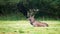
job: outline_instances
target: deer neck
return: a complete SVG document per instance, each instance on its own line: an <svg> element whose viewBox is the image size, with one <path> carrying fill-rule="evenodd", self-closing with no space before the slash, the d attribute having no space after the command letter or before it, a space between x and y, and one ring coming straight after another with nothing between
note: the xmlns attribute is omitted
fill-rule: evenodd
<svg viewBox="0 0 60 34"><path fill-rule="evenodd" d="M30 19L30 23L34 23L35 21L35 19Z"/></svg>
<svg viewBox="0 0 60 34"><path fill-rule="evenodd" d="M36 20L31 21L30 19L30 24L33 25L33 24L35 21Z"/></svg>

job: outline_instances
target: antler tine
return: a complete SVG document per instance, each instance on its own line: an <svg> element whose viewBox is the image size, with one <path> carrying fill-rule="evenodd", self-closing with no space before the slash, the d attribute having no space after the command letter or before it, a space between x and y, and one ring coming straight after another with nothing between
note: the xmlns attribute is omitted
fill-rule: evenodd
<svg viewBox="0 0 60 34"><path fill-rule="evenodd" d="M33 8L34 9L29 9L28 16L29 14L29 18L31 16L36 16L34 15L38 12L36 11L39 11L39 9L35 9Z"/></svg>

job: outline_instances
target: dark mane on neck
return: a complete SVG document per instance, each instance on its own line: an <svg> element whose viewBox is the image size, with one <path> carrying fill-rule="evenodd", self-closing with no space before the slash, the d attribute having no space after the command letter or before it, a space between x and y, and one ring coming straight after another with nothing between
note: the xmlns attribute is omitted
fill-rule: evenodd
<svg viewBox="0 0 60 34"><path fill-rule="evenodd" d="M30 20L30 24L33 25L33 24L35 21L35 19L32 23Z"/></svg>

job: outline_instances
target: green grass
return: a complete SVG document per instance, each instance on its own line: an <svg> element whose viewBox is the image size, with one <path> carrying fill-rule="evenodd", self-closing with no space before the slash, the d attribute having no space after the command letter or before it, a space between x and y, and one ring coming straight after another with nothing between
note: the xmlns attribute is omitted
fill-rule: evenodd
<svg viewBox="0 0 60 34"><path fill-rule="evenodd" d="M60 34L60 21L40 21L43 22L48 23L49 27L34 27L31 25L30 25L29 21L25 20L22 20L18 21L0 21L0 34Z"/></svg>

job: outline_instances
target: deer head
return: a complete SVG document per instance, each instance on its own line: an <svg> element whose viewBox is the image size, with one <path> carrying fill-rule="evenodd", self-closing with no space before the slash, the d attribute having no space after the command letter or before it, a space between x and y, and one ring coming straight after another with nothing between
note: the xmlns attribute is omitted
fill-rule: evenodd
<svg viewBox="0 0 60 34"><path fill-rule="evenodd" d="M34 16L31 16L27 19L29 20L31 25L33 25L33 24L35 20Z"/></svg>
<svg viewBox="0 0 60 34"><path fill-rule="evenodd" d="M31 23L33 23L35 20L34 16L31 16L28 18Z"/></svg>
<svg viewBox="0 0 60 34"><path fill-rule="evenodd" d="M28 16L28 21L29 19L30 23L33 23L35 20L34 15L35 17L35 15L38 10L39 9L29 9Z"/></svg>

